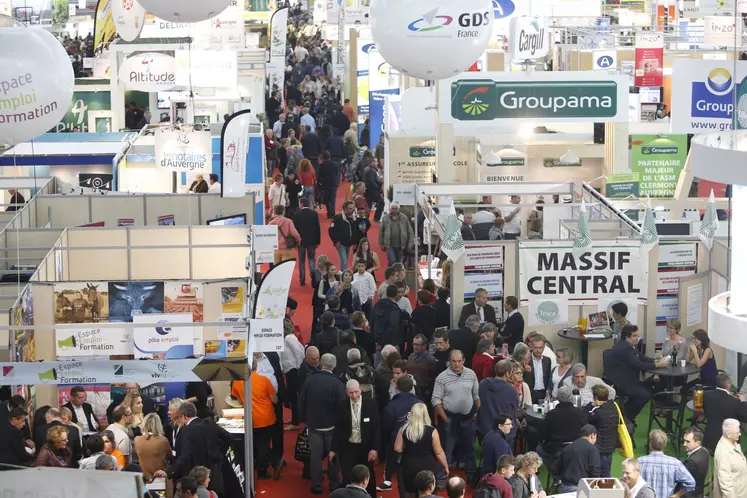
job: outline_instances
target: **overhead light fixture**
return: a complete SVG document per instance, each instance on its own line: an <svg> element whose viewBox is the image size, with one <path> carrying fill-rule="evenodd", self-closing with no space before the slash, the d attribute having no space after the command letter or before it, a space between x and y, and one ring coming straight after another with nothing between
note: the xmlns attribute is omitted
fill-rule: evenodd
<svg viewBox="0 0 747 498"><path fill-rule="evenodd" d="M562 165L578 164L581 160L579 156L573 152L569 150L559 158L559 163Z"/></svg>
<svg viewBox="0 0 747 498"><path fill-rule="evenodd" d="M530 139L534 134L534 125L530 123L525 123L519 126L518 136L524 139Z"/></svg>

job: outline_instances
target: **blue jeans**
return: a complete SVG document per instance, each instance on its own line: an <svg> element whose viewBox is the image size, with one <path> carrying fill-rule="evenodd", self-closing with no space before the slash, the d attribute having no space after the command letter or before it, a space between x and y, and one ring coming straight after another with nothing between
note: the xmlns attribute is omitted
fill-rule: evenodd
<svg viewBox="0 0 747 498"><path fill-rule="evenodd" d="M337 270L341 272L347 269L348 260L348 256L350 251L350 247L339 244L337 250L339 256L340 262L340 266Z"/></svg>
<svg viewBox="0 0 747 498"><path fill-rule="evenodd" d="M308 254L308 260L309 272L312 277L316 269L316 264L315 255L316 247L307 247L299 246L298 248L299 278L300 282L305 282L306 278L305 268L306 258Z"/></svg>
<svg viewBox="0 0 747 498"><path fill-rule="evenodd" d="M304 186L303 189L303 197L309 200L309 207L313 209L314 205L315 197L315 193L314 186Z"/></svg>
<svg viewBox="0 0 747 498"><path fill-rule="evenodd" d="M612 454L600 454L600 477L605 478L611 477L611 472Z"/></svg>
<svg viewBox="0 0 747 498"><path fill-rule="evenodd" d="M472 477L476 471L476 465L474 453L474 442L476 434L476 422L469 416L447 413L450 419L449 423L439 419L438 429L440 438L446 443L443 446L447 461L464 462L465 466L465 473L468 477Z"/></svg>
<svg viewBox="0 0 747 498"><path fill-rule="evenodd" d="M397 248L391 247L386 250L388 261L388 266L391 266L396 263L401 263L403 258L403 248Z"/></svg>
<svg viewBox="0 0 747 498"><path fill-rule="evenodd" d="M560 492L563 493L572 493L577 491L577 486L571 486L561 483L560 486Z"/></svg>

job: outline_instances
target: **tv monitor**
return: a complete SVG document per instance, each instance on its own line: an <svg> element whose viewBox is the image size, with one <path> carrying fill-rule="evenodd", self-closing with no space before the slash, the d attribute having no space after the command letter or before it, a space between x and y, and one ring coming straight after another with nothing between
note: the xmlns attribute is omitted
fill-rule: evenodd
<svg viewBox="0 0 747 498"><path fill-rule="evenodd" d="M225 217L218 218L207 221L207 225L215 226L236 225L246 225L247 223L246 214L238 214Z"/></svg>

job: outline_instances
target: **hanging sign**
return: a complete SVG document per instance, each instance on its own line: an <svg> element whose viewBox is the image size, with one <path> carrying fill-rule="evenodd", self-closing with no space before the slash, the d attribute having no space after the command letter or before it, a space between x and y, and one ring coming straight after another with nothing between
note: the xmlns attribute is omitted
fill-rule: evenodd
<svg viewBox="0 0 747 498"><path fill-rule="evenodd" d="M635 86L657 87L663 85L663 60L664 48L663 35L654 33L638 33L636 37L635 60Z"/></svg>
<svg viewBox="0 0 747 498"><path fill-rule="evenodd" d="M520 293L522 301L530 301L534 299L567 299L576 305L580 304L595 303L597 299L607 297L625 297L647 299L648 279L647 255L642 253L639 243L629 244L606 242L602 244L597 243L578 257L574 255L572 243L560 244L552 244L545 242L520 243Z"/></svg>
<svg viewBox="0 0 747 498"><path fill-rule="evenodd" d="M171 348L175 346L194 346L195 340L195 327L170 327L169 323L189 323L193 321L193 315L190 313L145 314L133 316L133 323L146 323L152 325L136 327L133 335L136 358L152 358L156 355L163 355Z"/></svg>
<svg viewBox="0 0 747 498"><path fill-rule="evenodd" d="M729 16L709 16L704 18L704 44L718 46L741 47L742 41L742 35L744 28L744 23L741 14L739 17Z"/></svg>
<svg viewBox="0 0 747 498"><path fill-rule="evenodd" d="M129 57L123 63L119 72L119 78L129 90L148 92L154 92L168 90L176 86L176 65L174 57L161 53L148 52Z"/></svg>
<svg viewBox="0 0 747 498"><path fill-rule="evenodd" d="M177 85L184 86L230 88L234 88L237 83L238 73L237 52L229 50L176 50L175 54L176 62L176 72L175 81Z"/></svg>
<svg viewBox="0 0 747 498"><path fill-rule="evenodd" d="M223 183L221 193L223 197L244 197L246 192L246 165L250 144L248 133L252 116L250 110L243 110L230 116L223 126L221 137L221 162Z"/></svg>
<svg viewBox="0 0 747 498"><path fill-rule="evenodd" d="M284 333L284 328L283 319L279 318L277 319L250 319L250 333L256 342L256 351L267 352L281 352L285 350Z"/></svg>
<svg viewBox="0 0 747 498"><path fill-rule="evenodd" d="M688 157L687 135L631 135L631 149L632 171L640 175L639 197L665 198L674 196L680 174Z"/></svg>
<svg viewBox="0 0 747 498"><path fill-rule="evenodd" d="M260 283L255 299L254 315L258 319L278 318L283 319L286 311L288 295L290 290L291 282L295 266L295 260L289 260L276 265L265 274Z"/></svg>
<svg viewBox="0 0 747 498"><path fill-rule="evenodd" d="M617 65L617 50L596 50L592 52L593 70L605 70L616 69Z"/></svg>
<svg viewBox="0 0 747 498"><path fill-rule="evenodd" d="M548 30L546 19L542 17L513 17L510 22L509 51L512 60L518 60L520 61L544 58L549 53L549 28Z"/></svg>
<svg viewBox="0 0 747 498"><path fill-rule="evenodd" d="M101 328L95 323L77 324L78 329L66 328L59 328L55 329L56 337L56 356L63 357L105 356L114 355L128 355L133 354L133 343L131 329L125 328L118 329L106 328Z"/></svg>
<svg viewBox="0 0 747 498"><path fill-rule="evenodd" d="M209 131L189 131L178 129L157 128L155 136L156 167L160 169L208 174L212 172L212 151L211 136Z"/></svg>
<svg viewBox="0 0 747 498"><path fill-rule="evenodd" d="M124 41L132 41L138 38L143 28L146 12L144 8L139 4L138 0L112 0L112 5L113 19L117 33Z"/></svg>

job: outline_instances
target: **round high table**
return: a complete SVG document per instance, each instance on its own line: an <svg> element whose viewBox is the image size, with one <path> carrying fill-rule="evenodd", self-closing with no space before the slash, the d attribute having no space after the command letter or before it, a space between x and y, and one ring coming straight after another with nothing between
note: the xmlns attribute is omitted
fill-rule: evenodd
<svg viewBox="0 0 747 498"><path fill-rule="evenodd" d="M672 380L676 377L685 377L699 373L701 369L692 363L686 363L686 367L682 367L678 364L677 366L669 366L661 368L655 368L647 369L646 372L661 377L667 377L668 384L667 389L672 391Z"/></svg>
<svg viewBox="0 0 747 498"><path fill-rule="evenodd" d="M580 361L583 365L588 366L588 342L604 341L612 338L613 332L610 328L601 328L589 330L583 335L578 327L572 327L559 330L557 335L560 337L576 341L580 341Z"/></svg>
<svg viewBox="0 0 747 498"><path fill-rule="evenodd" d="M544 421L546 414L547 413L540 413L535 410L533 406L525 409L525 416L534 420L538 422L540 422Z"/></svg>

